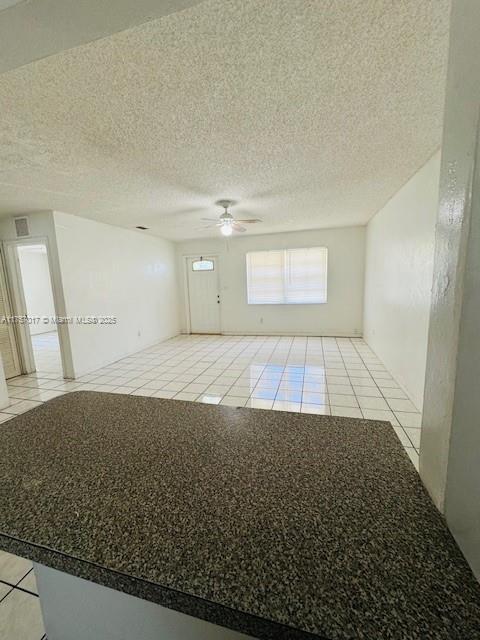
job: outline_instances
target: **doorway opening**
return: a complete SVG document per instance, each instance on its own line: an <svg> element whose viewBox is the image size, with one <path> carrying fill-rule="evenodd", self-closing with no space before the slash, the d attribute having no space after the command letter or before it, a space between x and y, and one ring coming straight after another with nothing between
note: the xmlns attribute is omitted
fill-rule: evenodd
<svg viewBox="0 0 480 640"><path fill-rule="evenodd" d="M218 256L204 256L186 257L186 294L188 332L196 334L221 334L219 271L219 263Z"/></svg>
<svg viewBox="0 0 480 640"><path fill-rule="evenodd" d="M47 244L41 240L29 243L17 243L12 247L15 260L15 284L18 313L28 317L28 323L18 326L19 344L23 362L23 373L37 373L39 377L58 377L63 376L63 371L60 342L57 327L55 306Z"/></svg>
<svg viewBox="0 0 480 640"><path fill-rule="evenodd" d="M15 328L13 324L9 323L7 319L13 315L12 310L12 306L10 300L8 282L4 260L4 256L3 247L0 250L0 353L2 361L5 378L9 379L20 375L22 371Z"/></svg>

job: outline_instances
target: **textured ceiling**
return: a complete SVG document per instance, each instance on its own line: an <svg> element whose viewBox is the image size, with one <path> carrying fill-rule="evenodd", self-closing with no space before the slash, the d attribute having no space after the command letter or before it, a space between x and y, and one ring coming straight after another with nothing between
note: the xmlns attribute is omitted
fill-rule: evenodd
<svg viewBox="0 0 480 640"><path fill-rule="evenodd" d="M394 194L440 145L445 81L449 3L445 0L208 0L192 8L0 75L0 215L51 208L130 228L142 223L154 233L175 240L218 234L218 230L199 231L201 217L220 214L212 203L225 196L239 201L231 213L263 218L263 223L249 228L249 234L363 224Z"/></svg>

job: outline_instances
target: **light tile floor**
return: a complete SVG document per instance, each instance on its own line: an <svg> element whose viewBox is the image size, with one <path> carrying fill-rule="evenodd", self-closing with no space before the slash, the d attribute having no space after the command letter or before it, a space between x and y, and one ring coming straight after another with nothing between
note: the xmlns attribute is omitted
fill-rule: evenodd
<svg viewBox="0 0 480 640"><path fill-rule="evenodd" d="M1 551L0 553L0 638L7 640L36 640L45 639L42 619L33 569L29 561Z"/></svg>
<svg viewBox="0 0 480 640"><path fill-rule="evenodd" d="M10 380L8 386L12 404L0 414L0 422L4 422L55 396L81 389L265 409L386 420L390 421L406 451L417 469L420 438L421 415L406 394L362 339L287 337L178 336L73 381L62 380L61 373L49 371L49 364L35 374ZM12 640L40 640L43 631L30 563L0 551L0 637Z"/></svg>
<svg viewBox="0 0 480 640"><path fill-rule="evenodd" d="M57 331L34 335L32 337L32 347L37 371L51 373L57 373L60 377L62 374L62 366L60 352L59 341Z"/></svg>

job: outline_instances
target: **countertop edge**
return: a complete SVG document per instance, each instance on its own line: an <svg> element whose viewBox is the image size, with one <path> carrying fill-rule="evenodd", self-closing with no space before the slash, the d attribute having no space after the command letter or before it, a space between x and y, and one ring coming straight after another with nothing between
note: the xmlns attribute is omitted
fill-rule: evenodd
<svg viewBox="0 0 480 640"><path fill-rule="evenodd" d="M44 547L15 538L0 532L0 549L46 566L95 583L160 605L173 610L264 640L330 640L327 636L322 636L290 627L198 597L135 577Z"/></svg>

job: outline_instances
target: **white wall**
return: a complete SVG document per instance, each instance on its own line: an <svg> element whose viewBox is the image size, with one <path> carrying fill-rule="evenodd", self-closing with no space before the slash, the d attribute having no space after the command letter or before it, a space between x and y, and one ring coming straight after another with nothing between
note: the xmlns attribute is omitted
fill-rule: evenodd
<svg viewBox="0 0 480 640"><path fill-rule="evenodd" d="M74 370L77 377L179 333L177 284L175 270L175 251L172 243L161 239L63 213L54 212L54 220L60 267L62 278L67 316L117 316L117 325L68 325Z"/></svg>
<svg viewBox="0 0 480 640"><path fill-rule="evenodd" d="M463 0L452 4L449 55L441 170L439 208L435 252L435 266L430 324L424 411L420 453L420 474L436 505L445 511L447 523L476 575L480 580L480 395L479 391L480 369L479 319L480 315L480 127L479 116L480 94L480 3L476 0Z"/></svg>
<svg viewBox="0 0 480 640"><path fill-rule="evenodd" d="M44 245L26 245L18 247L18 253L22 277L23 286L27 312L31 316L37 316L49 318L55 316L55 312L48 260L46 249ZM41 323L30 325L30 331L31 335L39 334L56 330L52 325Z"/></svg>
<svg viewBox="0 0 480 640"><path fill-rule="evenodd" d="M406 391L418 409L422 411L425 378L436 222L438 203L438 194L440 163L439 151L409 180L371 220L367 226L364 319L364 339Z"/></svg>
<svg viewBox="0 0 480 640"><path fill-rule="evenodd" d="M252 236L235 237L227 241L222 238L195 240L177 244L179 270L179 288L184 291L185 255L203 255L214 254L220 256L221 324L223 333L317 335L353 336L362 334L365 237L364 226ZM314 305L248 305L246 285L246 253L250 251L299 247L326 246L328 250L328 300L326 304ZM185 306L182 304L182 331L187 330Z"/></svg>
<svg viewBox="0 0 480 640"><path fill-rule="evenodd" d="M28 240L45 242L47 246L51 270L51 281L55 303L55 309L56 315L62 317L66 316L65 300L58 256L54 219L52 210L27 214L30 235ZM67 325L57 325L60 342L63 371L66 378L74 378L68 329ZM5 255L8 263L12 253L8 251L10 245L18 243L14 221L15 216L0 218L0 239L7 244ZM23 313L20 309L16 307L15 295L13 313Z"/></svg>

